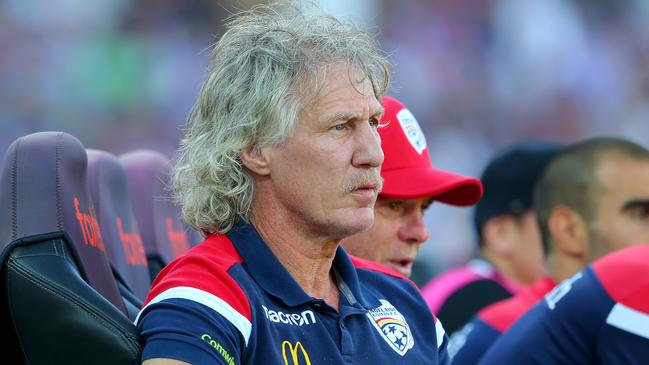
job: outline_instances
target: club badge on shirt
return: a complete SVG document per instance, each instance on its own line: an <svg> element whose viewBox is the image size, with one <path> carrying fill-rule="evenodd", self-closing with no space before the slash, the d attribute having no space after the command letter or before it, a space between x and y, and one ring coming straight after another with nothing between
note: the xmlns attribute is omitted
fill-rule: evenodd
<svg viewBox="0 0 649 365"><path fill-rule="evenodd" d="M414 339L408 324L402 314L391 304L385 300L380 300L381 306L368 311L367 315L373 325L378 332L394 351L403 357L407 351L414 347Z"/></svg>

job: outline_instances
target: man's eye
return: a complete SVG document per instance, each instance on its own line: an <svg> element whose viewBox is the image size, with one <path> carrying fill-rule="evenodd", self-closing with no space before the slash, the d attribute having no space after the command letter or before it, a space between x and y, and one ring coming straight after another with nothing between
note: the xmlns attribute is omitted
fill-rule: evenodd
<svg viewBox="0 0 649 365"><path fill-rule="evenodd" d="M404 208L402 202L397 201L393 201L388 204L388 208L393 211L399 211Z"/></svg>
<svg viewBox="0 0 649 365"><path fill-rule="evenodd" d="M379 212L384 216L388 217L397 218L405 214L408 208L408 207L403 201L397 200L393 200L389 201L382 201L377 204L378 208L378 212Z"/></svg>
<svg viewBox="0 0 649 365"><path fill-rule="evenodd" d="M369 121L370 126L374 128L378 128L380 122L379 121L377 118L371 118Z"/></svg>
<svg viewBox="0 0 649 365"><path fill-rule="evenodd" d="M336 131L343 131L347 129L348 128L347 124L338 124L332 127L332 129Z"/></svg>
<svg viewBox="0 0 649 365"><path fill-rule="evenodd" d="M645 220L649 218L649 206L638 206L631 210L631 217L636 220Z"/></svg>

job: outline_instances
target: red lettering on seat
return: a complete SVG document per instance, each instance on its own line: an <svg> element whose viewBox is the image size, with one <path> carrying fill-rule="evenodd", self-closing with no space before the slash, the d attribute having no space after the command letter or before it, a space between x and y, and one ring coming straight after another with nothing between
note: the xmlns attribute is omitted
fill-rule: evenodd
<svg viewBox="0 0 649 365"><path fill-rule="evenodd" d="M119 233L120 240L122 241L122 245L124 249L124 253L127 260L128 264L132 265L147 266L147 261L144 249L141 238L139 233L132 233L124 232L123 227L123 223L121 218L117 216L116 221Z"/></svg>
<svg viewBox="0 0 649 365"><path fill-rule="evenodd" d="M102 251L105 250L104 244L94 210L94 208L91 204L88 214L82 212L79 206L79 201L77 197L74 197L75 216L80 225L85 246L89 245Z"/></svg>

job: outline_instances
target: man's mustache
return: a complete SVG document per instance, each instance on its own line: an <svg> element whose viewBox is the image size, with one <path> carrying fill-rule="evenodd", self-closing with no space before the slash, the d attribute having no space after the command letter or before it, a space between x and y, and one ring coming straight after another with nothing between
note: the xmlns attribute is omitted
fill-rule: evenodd
<svg viewBox="0 0 649 365"><path fill-rule="evenodd" d="M377 194L381 191L383 184L383 180L380 174L380 169L372 169L370 170L366 170L356 175L351 179L344 184L343 191L345 193L350 193L360 188L373 187L373 188Z"/></svg>

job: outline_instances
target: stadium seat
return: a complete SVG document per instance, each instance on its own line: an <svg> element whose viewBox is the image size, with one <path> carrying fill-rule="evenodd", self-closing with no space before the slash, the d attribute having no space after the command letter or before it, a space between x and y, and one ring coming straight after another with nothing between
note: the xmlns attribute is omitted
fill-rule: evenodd
<svg viewBox="0 0 649 365"><path fill-rule="evenodd" d="M110 264L116 272L118 286L123 297L127 299L130 293L134 294L139 300L134 303L130 301L137 309L130 307L129 315L133 320L141 308L141 303L146 297L150 288L151 280L149 276L148 264L137 224L134 216L128 191L126 175L123 167L115 156L107 152L92 149L88 149L88 186L92 200L94 204L101 232Z"/></svg>
<svg viewBox="0 0 649 365"><path fill-rule="evenodd" d="M167 190L171 165L168 159L161 153L149 150L136 150L120 156L120 160L127 172L129 193L132 198L134 211L144 245L147 256L151 278L155 278L157 274L167 263L185 253L190 247L189 237L193 237L198 241L198 236L187 229L180 219L180 210L170 199Z"/></svg>
<svg viewBox="0 0 649 365"><path fill-rule="evenodd" d="M84 146L75 138L62 132L42 132L19 138L9 147L0 179L0 264L2 268L0 279L0 337L3 359L11 359L9 363L46 364L139 364L142 345L138 332L127 316L122 298L115 283L105 252L105 247L86 184L87 155Z"/></svg>

